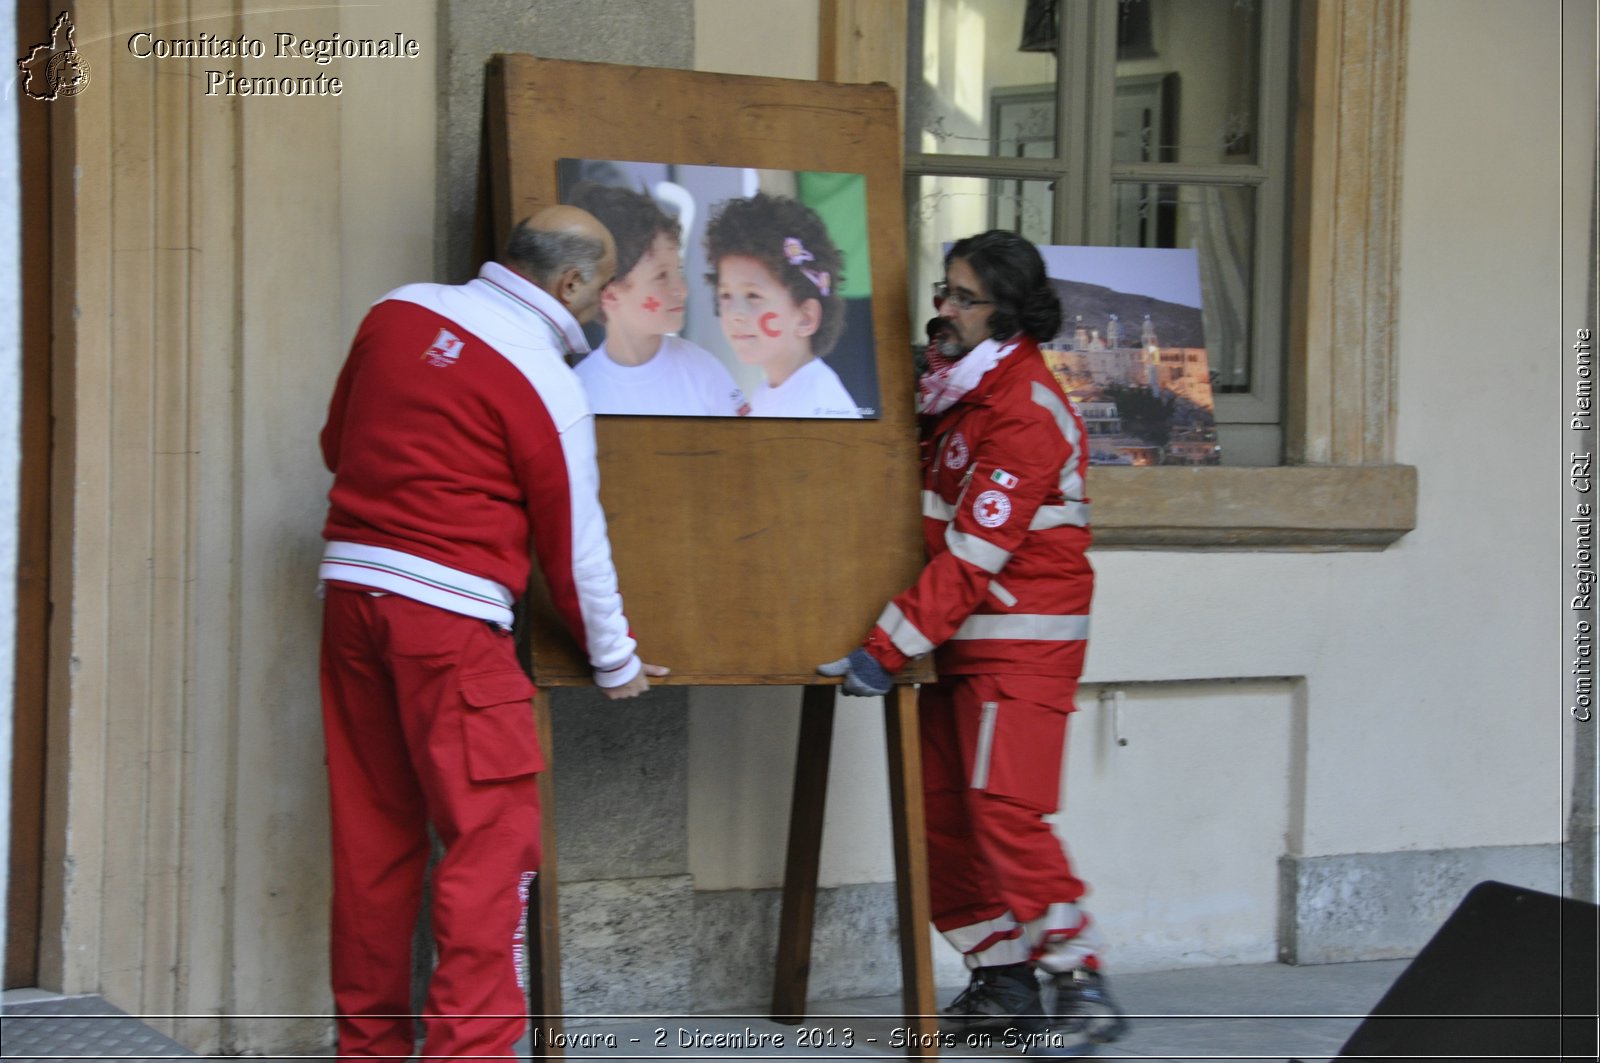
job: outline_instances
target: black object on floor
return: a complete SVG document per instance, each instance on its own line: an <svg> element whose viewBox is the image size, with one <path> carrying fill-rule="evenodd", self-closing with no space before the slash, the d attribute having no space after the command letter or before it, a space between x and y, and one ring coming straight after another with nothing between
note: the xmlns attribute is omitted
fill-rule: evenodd
<svg viewBox="0 0 1600 1063"><path fill-rule="evenodd" d="M1596 1059L1597 909L1593 904L1485 880L1472 889L1342 1047L1338 1060L1376 1061L1423 1056L1455 1059L1464 1063L1501 1058L1553 1060Z"/></svg>

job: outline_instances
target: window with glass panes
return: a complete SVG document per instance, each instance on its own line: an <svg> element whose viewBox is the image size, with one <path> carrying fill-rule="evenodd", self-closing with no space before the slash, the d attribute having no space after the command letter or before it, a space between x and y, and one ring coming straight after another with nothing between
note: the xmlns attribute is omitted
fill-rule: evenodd
<svg viewBox="0 0 1600 1063"><path fill-rule="evenodd" d="M1286 268L1294 7L1291 0L910 0L906 102L908 207L914 292L924 292L943 275L942 249L949 241L990 228L1012 229L1037 243L1194 249L1200 272L1205 340L1224 464L1265 465L1281 463L1287 284ZM913 337L932 308L913 307Z"/></svg>

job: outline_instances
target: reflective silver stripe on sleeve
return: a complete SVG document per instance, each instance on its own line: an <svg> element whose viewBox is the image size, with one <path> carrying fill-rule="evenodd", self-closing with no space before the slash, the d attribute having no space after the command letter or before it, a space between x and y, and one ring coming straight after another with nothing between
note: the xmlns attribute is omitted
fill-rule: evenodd
<svg viewBox="0 0 1600 1063"><path fill-rule="evenodd" d="M996 581L991 581L988 585L988 591L998 600L1008 607L1014 607L1018 600L1008 589Z"/></svg>
<svg viewBox="0 0 1600 1063"><path fill-rule="evenodd" d="M1029 526L1029 530L1040 530L1066 526L1074 526L1085 527L1089 525L1090 505L1076 500L1057 505L1040 506Z"/></svg>
<svg viewBox="0 0 1600 1063"><path fill-rule="evenodd" d="M973 789L984 789L987 785L998 706L998 702L984 702L982 706L980 724L971 783Z"/></svg>
<svg viewBox="0 0 1600 1063"><path fill-rule="evenodd" d="M945 539L951 554L978 567L992 575L1000 572L1010 558L1010 552L976 536L958 531L953 526L946 530Z"/></svg>
<svg viewBox="0 0 1600 1063"><path fill-rule="evenodd" d="M953 640L999 639L1045 641L1077 641L1087 639L1089 632L1089 615L1013 614L976 614L969 617L952 636Z"/></svg>
<svg viewBox="0 0 1600 1063"><path fill-rule="evenodd" d="M954 503L944 501L937 492L925 489L922 493L922 517L949 522L954 519L956 507Z"/></svg>
<svg viewBox="0 0 1600 1063"><path fill-rule="evenodd" d="M905 618L899 607L891 603L885 609L877 621L878 626L882 627L896 648L908 657L917 657L931 652L935 647L918 629Z"/></svg>
<svg viewBox="0 0 1600 1063"><path fill-rule="evenodd" d="M1065 440L1072 449L1073 455L1061 469L1059 489L1070 505L1074 500L1080 503L1085 488L1079 471L1078 458L1082 444L1077 422L1068 409L1066 401L1060 392L1036 380L1031 386L1031 396L1033 401L1048 411ZM1083 524L1087 525L1087 513L1085 509Z"/></svg>
<svg viewBox="0 0 1600 1063"><path fill-rule="evenodd" d="M1064 400L1060 394L1039 381L1034 381L1031 388L1031 396L1033 401L1047 410L1055 421L1064 439L1075 448L1078 442L1076 425L1067 408Z"/></svg>

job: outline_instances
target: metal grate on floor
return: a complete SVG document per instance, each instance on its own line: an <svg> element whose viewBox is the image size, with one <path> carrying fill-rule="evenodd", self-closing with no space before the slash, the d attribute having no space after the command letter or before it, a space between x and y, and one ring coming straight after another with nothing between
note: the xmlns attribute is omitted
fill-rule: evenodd
<svg viewBox="0 0 1600 1063"><path fill-rule="evenodd" d="M59 1060L99 1060L134 1061L194 1058L194 1053L95 995L30 1001L7 1001L0 1012L0 1055L9 1063L52 1063Z"/></svg>

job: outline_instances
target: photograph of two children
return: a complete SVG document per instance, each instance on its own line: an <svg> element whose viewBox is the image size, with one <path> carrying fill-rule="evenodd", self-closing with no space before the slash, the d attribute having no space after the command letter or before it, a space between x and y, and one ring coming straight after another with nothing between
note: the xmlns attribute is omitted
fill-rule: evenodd
<svg viewBox="0 0 1600 1063"><path fill-rule="evenodd" d="M875 419L881 406L875 358L865 175L607 160L561 159L558 172L561 201L592 212L610 230L617 245L616 277L603 294L599 321L590 326L592 351L575 365L596 414Z"/></svg>

